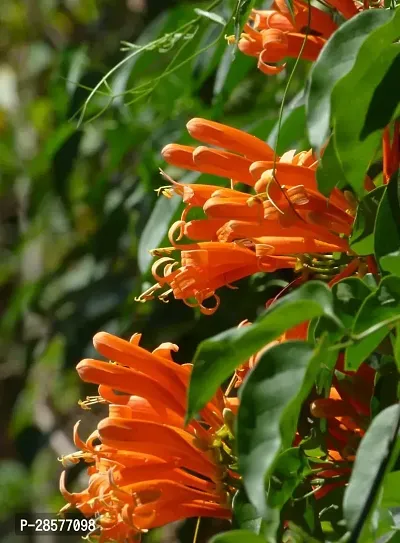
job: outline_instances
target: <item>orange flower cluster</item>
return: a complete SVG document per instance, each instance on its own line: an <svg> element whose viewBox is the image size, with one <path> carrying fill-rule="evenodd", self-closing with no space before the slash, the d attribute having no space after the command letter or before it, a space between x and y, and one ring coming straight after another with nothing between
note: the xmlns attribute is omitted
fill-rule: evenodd
<svg viewBox="0 0 400 543"><path fill-rule="evenodd" d="M371 414L370 403L373 396L375 376L376 372L364 362L356 372L344 371L344 358L341 353L338 360L329 397L317 399L309 406L312 417L327 419L327 442L328 456L336 465L327 469L323 469L318 474L319 478L326 479L326 483L317 490L316 497L321 498L336 487L345 485L351 472L349 463L354 461L356 451L369 423Z"/></svg>
<svg viewBox="0 0 400 543"><path fill-rule="evenodd" d="M285 267L317 274L337 274L342 268L331 258L334 252L347 254L349 250L348 239L354 219L354 200L336 188L328 199L318 191L315 174L317 162L311 151L297 153L291 150L279 158L266 143L251 135L231 127L211 121L195 118L186 125L191 136L201 142L218 147L199 146L195 147L173 144L167 145L161 153L168 163L178 167L231 179L231 188L225 188L215 185L192 184L186 185L170 180L173 186L164 190L165 195L177 194L182 197L185 207L181 219L170 227L169 236L172 247L153 250L153 254L161 257L153 266L152 270L157 283L139 297L139 301L151 300L155 292L168 284L169 289L158 297L165 301L170 293L190 306L198 306L203 313L211 314L219 307L219 298L215 293L218 288L260 271L268 273ZM203 219L188 220L188 215L193 208L203 210ZM180 250L181 265L168 255L175 250ZM216 299L213 307L205 306L203 302L210 298ZM193 243L178 244L183 237L189 238ZM237 187L238 182L246 187L242 190Z"/></svg>
<svg viewBox="0 0 400 543"><path fill-rule="evenodd" d="M270 10L253 10L238 43L239 50L245 54L258 58L258 68L267 75L273 75L282 71L286 65L275 65L288 57L296 58L301 54L301 58L312 61L316 60L327 39L336 31L337 25L329 13L300 0L293 0L293 16L290 11L285 0L276 0ZM344 18L349 19L358 13L363 4L349 0L328 0L327 4L339 11Z"/></svg>
<svg viewBox="0 0 400 543"><path fill-rule="evenodd" d="M99 395L81 403L84 408L98 402L108 404L109 413L85 442L81 440L75 426L74 441L80 452L64 457L62 461L76 463L82 460L88 463L89 484L82 492L72 493L65 488L65 473L61 479L61 492L68 503L64 510L74 506L87 516L96 515L100 541L138 541L142 532L186 517L214 517L230 519L231 513L228 503L231 489L229 479L234 480L235 474L229 470L229 463L233 461L230 441L233 437L227 420L231 420L230 402L221 392L201 411L202 419L184 426L187 388L191 365L178 365L172 359L171 353L179 349L175 344L164 343L151 353L139 346L140 334L135 334L129 342L106 333L98 333L94 338L94 345L99 353L114 362L87 359L81 361L76 368L83 381L99 385Z"/></svg>

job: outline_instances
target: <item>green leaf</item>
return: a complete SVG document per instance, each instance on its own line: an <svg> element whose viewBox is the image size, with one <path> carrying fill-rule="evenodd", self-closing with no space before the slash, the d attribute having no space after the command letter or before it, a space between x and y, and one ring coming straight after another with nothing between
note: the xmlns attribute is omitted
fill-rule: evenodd
<svg viewBox="0 0 400 543"><path fill-rule="evenodd" d="M365 300L360 309L356 317L353 329L353 335L358 336L365 336L380 328L385 327L400 318L400 278L395 276L388 276L383 278L377 290L369 295Z"/></svg>
<svg viewBox="0 0 400 543"><path fill-rule="evenodd" d="M320 161L316 173L318 189L324 196L329 196L330 193L335 187L342 188L346 185L346 181L343 170L336 151L334 138L332 135Z"/></svg>
<svg viewBox="0 0 400 543"><path fill-rule="evenodd" d="M371 294L371 290L364 281L355 277L350 277L339 282L332 287L332 292L334 299L334 310L336 315L343 324L344 328L339 328L330 320L324 317L319 318L315 331L315 338L321 337L327 332L330 343L334 343L340 341L343 337L351 334L354 324L354 320L364 301ZM350 358L348 363L352 368L361 364L361 363L379 343L380 339L368 350L371 342L375 336L373 335L358 343L354 346L349 347L345 354ZM333 351L327 354L325 363L318 376L316 385L319 392L328 391L331 385L332 375L337 356L337 352ZM383 330L376 333L380 337L386 335L387 331ZM365 348L368 351L365 356Z"/></svg>
<svg viewBox="0 0 400 543"><path fill-rule="evenodd" d="M387 508L394 507L400 507L400 491L399 493L400 485L400 471L393 471L395 472L388 473L385 479L383 487L383 491L382 500L380 505Z"/></svg>
<svg viewBox="0 0 400 543"><path fill-rule="evenodd" d="M374 246L376 259L379 263L381 258L389 254L400 250L400 171L398 171L392 177L381 200L377 215L375 231L375 239Z"/></svg>
<svg viewBox="0 0 400 543"><path fill-rule="evenodd" d="M345 369L348 371L356 371L360 366L368 357L380 344L388 334L389 330L384 328L382 328L367 335L367 336L351 345L345 350Z"/></svg>
<svg viewBox="0 0 400 543"><path fill-rule="evenodd" d="M400 251L396 251L383 256L380 260L380 264L383 270L387 271L392 274L400 277Z"/></svg>
<svg viewBox="0 0 400 543"><path fill-rule="evenodd" d="M240 489L235 495L232 502L233 520L233 527L236 527L247 530L253 533L260 534L262 527L262 518L252 503L251 505L248 498L244 489Z"/></svg>
<svg viewBox="0 0 400 543"><path fill-rule="evenodd" d="M382 328L371 333L365 337L346 348L345 355L345 369L348 371L356 371L360 366L368 357L380 344L388 334L389 330L384 328Z"/></svg>
<svg viewBox="0 0 400 543"><path fill-rule="evenodd" d="M263 516L267 513L265 482L281 450L290 447L296 431L297 422L302 402L310 391L320 361L317 357L313 358L314 350L308 343L297 341L289 341L274 346L265 352L254 369L249 375L241 389L240 407L237 419L237 443L239 467L246 491L251 501Z"/></svg>
<svg viewBox="0 0 400 543"><path fill-rule="evenodd" d="M333 91L337 83L353 70L359 55L362 50L364 60L372 50L371 62L380 55L382 36L384 36L384 43L388 44L396 38L389 35L387 41L385 38L396 12L381 10L367 10L346 22L331 37L316 61L311 72L309 79L307 99L306 103L309 139L313 148L320 152L328 136L331 122L331 100ZM346 101L354 105L355 100L348 100L349 96L353 95L353 91L346 99Z"/></svg>
<svg viewBox="0 0 400 543"><path fill-rule="evenodd" d="M196 14L206 18L223 26L225 26L227 23L223 17L215 13L203 10L199 8L195 8L194 10Z"/></svg>
<svg viewBox="0 0 400 543"><path fill-rule="evenodd" d="M210 539L209 543L265 543L264 538L247 530L233 530L228 532L219 534Z"/></svg>
<svg viewBox="0 0 400 543"><path fill-rule="evenodd" d="M387 188L382 186L377 188L366 195L359 203L352 233L349 240L351 249L361 256L374 254L374 231L376 218L379 204L386 189Z"/></svg>
<svg viewBox="0 0 400 543"><path fill-rule="evenodd" d="M371 293L365 300L361 306L356 316L352 332L352 336L357 342L346 350L345 365L346 369L355 371L361 363L379 344L389 332L388 326L400 319L400 278L393 276L388 276L383 278L377 290Z"/></svg>
<svg viewBox="0 0 400 543"><path fill-rule="evenodd" d="M368 524L386 473L390 471L399 449L399 431L400 413L398 404L387 408L374 418L360 444L348 486L345 492L343 505L344 515L348 528L351 532L351 541L358 541L363 539L358 539L361 535L369 532L370 528Z"/></svg>
<svg viewBox="0 0 400 543"><path fill-rule="evenodd" d="M336 150L347 180L357 194L363 195L365 175L375 152L381 142L382 130L377 130L365 137L362 134L364 119L373 96L374 89L378 86L396 56L400 54L400 44L391 44L392 40L397 38L400 33L400 9L394 12L394 20L380 28L378 32L372 33L373 38L369 37L365 45L361 50L354 67L350 74L338 83L334 90L332 98L333 121ZM347 99L352 95L358 96L353 102Z"/></svg>
<svg viewBox="0 0 400 543"><path fill-rule="evenodd" d="M308 459L303 450L298 447L292 447L280 454L277 458L273 466L272 471L267 483L267 509L265 517L265 526L263 534L268 538L275 540L281 517L281 511L283 507L293 495L294 492L304 479L311 472Z"/></svg>
<svg viewBox="0 0 400 543"><path fill-rule="evenodd" d="M400 543L400 530L399 532L397 527L397 530L390 533L388 537L382 540L382 543Z"/></svg>
<svg viewBox="0 0 400 543"><path fill-rule="evenodd" d="M321 337L324 332L328 332L331 342L336 342L344 335L350 334L353 327L355 316L358 312L367 296L371 294L372 290L360 279L356 277L344 278L333 286L332 291L334 302L334 310L335 314L340 320L344 327L338 328L332 320L325 317L320 317L316 326L315 333L315 337Z"/></svg>
<svg viewBox="0 0 400 543"><path fill-rule="evenodd" d="M375 90L368 108L361 134L362 140L375 131L384 129L390 122L394 118L396 110L400 102L400 96L398 86L398 75L400 72L400 54L398 54L381 80Z"/></svg>
<svg viewBox="0 0 400 543"><path fill-rule="evenodd" d="M214 395L220 386L233 372L237 367L245 362L253 354L287 330L305 321L324 315L334 320L341 327L340 321L334 316L332 293L324 283L316 281L310 281L274 304L250 326L230 329L223 332L202 342L196 352L193 362L194 366L190 381L187 419L190 420Z"/></svg>

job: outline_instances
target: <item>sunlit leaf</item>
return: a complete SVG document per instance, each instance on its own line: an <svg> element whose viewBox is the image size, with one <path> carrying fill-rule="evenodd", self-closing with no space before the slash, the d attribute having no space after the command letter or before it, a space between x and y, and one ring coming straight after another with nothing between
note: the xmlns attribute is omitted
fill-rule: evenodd
<svg viewBox="0 0 400 543"><path fill-rule="evenodd" d="M248 496L261 514L266 516L267 510L265 480L269 476L280 451L290 446L294 437L301 404L311 389L318 368L313 363L314 349L306 343L297 341L289 341L272 347L265 352L256 366L246 380L241 390L241 402L238 415L237 432L239 467Z"/></svg>
<svg viewBox="0 0 400 543"><path fill-rule="evenodd" d="M364 195L364 179L374 153L380 145L383 130L377 130L364 137L362 133L364 119L372 99L374 90L378 85L392 63L395 57L400 54L400 44L391 44L392 40L396 38L400 32L400 10L396 10L397 16L390 24L385 25L380 31L385 36L378 41L368 39L366 44L369 48L361 50L354 68L347 77L340 81L334 91L332 102L335 131L334 136L337 153L347 181L358 195ZM357 98L351 106L347 98L351 93L355 93ZM358 160L353 160L356 155Z"/></svg>
<svg viewBox="0 0 400 543"><path fill-rule="evenodd" d="M343 24L332 36L318 58L311 71L306 104L309 138L313 148L319 152L326 141L331 125L332 106L331 102L333 90L338 82L353 70L362 48L363 57L369 62L378 57L381 51L381 40L377 48L378 38L383 35L385 44L396 38L389 33L388 28L396 12L367 10ZM372 56L368 56L372 49Z"/></svg>

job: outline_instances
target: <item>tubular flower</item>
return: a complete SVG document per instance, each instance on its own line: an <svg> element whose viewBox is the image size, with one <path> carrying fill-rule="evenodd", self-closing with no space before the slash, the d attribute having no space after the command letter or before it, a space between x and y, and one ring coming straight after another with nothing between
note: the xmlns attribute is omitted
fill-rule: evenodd
<svg viewBox="0 0 400 543"><path fill-rule="evenodd" d="M333 34L337 26L330 14L300 0L293 0L293 14L289 11L285 0L275 0L270 10L252 10L249 21L244 27L244 31L239 39L238 48L244 54L258 58L258 68L263 72L269 75L277 74L285 68L285 64L281 65L275 64L288 57L297 58L301 53L301 58L312 61L316 60L327 39ZM328 0L327 3L347 19L357 14L362 7L362 3L351 0ZM235 41L233 37L229 41Z"/></svg>
<svg viewBox="0 0 400 543"><path fill-rule="evenodd" d="M260 271L270 272L283 268L291 268L317 278L330 279L341 273L346 265L352 265L349 275L357 272L360 262L351 258L348 240L352 227L357 202L351 194L335 188L328 199L318 191L315 173L318 164L311 151L297 153L290 151L281 156L274 157L274 152L266 143L251 135L231 127L203 119L192 119L187 126L189 133L200 142L218 147L195 147L169 144L161 152L168 163L178 167L215 175L231 180L231 188L198 184L187 185L176 182L164 174L172 185L161 189L164 195L179 194L185 205L181 220L172 225L169 232L170 247L155 249L152 254L161 258L153 265L153 274L157 283L139 297L138 301L150 300L159 289L167 289L158 297L165 302L170 294L191 306L199 306L202 313L211 314L219 307L219 299L215 293L218 288ZM203 218L189 221L189 214L194 207L203 211ZM180 251L180 262L171 257L173 251ZM342 253L341 260L334 260L331 253ZM247 192L238 189L237 182L247 186ZM211 306L203 302L213 297L215 301ZM193 243L178 243L185 237Z"/></svg>
<svg viewBox="0 0 400 543"><path fill-rule="evenodd" d="M375 372L371 367L364 363L360 367L357 372L343 371L343 356L340 355L334 376L333 385L330 390L329 397L316 399L311 403L310 408L311 415L315 418L324 418L327 422L327 439L328 459L335 463L333 467L322 467L317 476L322 484L321 488L317 488L316 497L321 498L336 487L346 485L351 471L348 462L353 462L359 444L368 426L371 417L370 404L373 396Z"/></svg>
<svg viewBox="0 0 400 543"><path fill-rule="evenodd" d="M61 476L60 489L68 504L62 509L77 508L86 516L95 516L100 541L139 541L141 532L181 519L192 517L215 517L229 519L231 514L228 504L233 488L230 481L236 476L228 467L235 462L231 449L233 434L224 419L232 417L228 399L220 392L202 411L202 419L184 426L187 387L192 365L178 365L172 359L171 353L179 349L176 345L164 343L151 353L139 346L140 334L135 334L129 342L106 333L98 333L94 338L94 345L98 352L114 362L86 359L78 363L77 370L83 381L99 385L99 397L90 397L82 406L87 408L96 401L108 404L108 416L99 423L95 432L84 442L79 436L77 424L74 431L74 442L80 451L63 458L63 462L84 460L88 465L89 482L87 488L81 492L71 493L65 488L65 473Z"/></svg>

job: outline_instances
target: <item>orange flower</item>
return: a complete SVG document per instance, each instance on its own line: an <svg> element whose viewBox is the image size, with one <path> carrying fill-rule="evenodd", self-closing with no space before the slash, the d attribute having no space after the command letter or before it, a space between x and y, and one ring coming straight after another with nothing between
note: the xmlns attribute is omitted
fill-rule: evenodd
<svg viewBox="0 0 400 543"><path fill-rule="evenodd" d="M370 403L373 396L375 371L364 362L356 372L343 371L343 355L341 354L338 360L332 386L328 398L320 398L313 401L310 406L311 415L316 418L324 418L327 422L327 440L328 458L337 465L326 469L326 465L320 467L322 468L317 477L327 481L316 491L316 498L321 498L336 487L346 485L351 471L348 462L354 461L356 452L361 439L364 435L370 420Z"/></svg>
<svg viewBox="0 0 400 543"><path fill-rule="evenodd" d="M235 462L231 447L233 435L224 421L229 404L221 392L202 410L202 421L192 421L188 426L184 426L187 387L191 365L180 366L172 361L171 353L178 350L176 345L165 343L151 353L139 346L140 334L135 334L129 342L103 332L94 336L94 344L99 353L113 361L83 360L76 367L82 380L99 385L99 397L90 397L82 406L87 408L97 402L109 404L107 417L99 423L96 431L84 442L78 437L78 423L74 431L74 442L80 451L62 459L76 463L83 459L88 465L89 484L82 492L70 493L65 486L65 472L61 478L60 489L68 504L62 510L74 506L87 516L96 515L101 541L114 540L137 540L142 532L183 518L204 516L230 519L228 500L232 491L229 464Z"/></svg>
<svg viewBox="0 0 400 543"><path fill-rule="evenodd" d="M286 65L274 65L288 57L297 58L301 52L301 58L312 61L316 60L327 39L333 34L337 27L329 13L323 11L300 0L294 0L293 5L294 15L289 10L285 0L275 0L271 10L255 10L251 12L249 23L244 26L244 30L238 43L238 48L246 55L258 57L258 69L269 75L273 75L282 71ZM339 11L346 18L350 18L357 14L362 5L351 0L328 0L328 4Z"/></svg>
<svg viewBox="0 0 400 543"><path fill-rule="evenodd" d="M169 287L158 297L165 302L170 293L191 306L198 306L203 313L212 314L220 304L215 291L223 286L260 271L271 272L281 268L291 268L312 274L316 277L329 279L341 272L350 259L348 239L354 219L355 199L335 188L329 199L319 193L315 173L318 164L311 151L297 153L290 151L274 158L274 152L266 143L240 130L215 122L196 118L187 123L188 131L197 140L220 148L182 146L178 144L167 145L161 153L167 162L175 166L231 179L231 188L200 184L187 185L178 183L164 174L172 185L161 189L166 196L180 195L185 205L181 220L172 225L169 232L170 247L154 249L153 255L161 257L153 266L153 274L157 283L139 297L139 302L151 299L158 290ZM203 211L203 218L187 220L193 207ZM332 253L344 254L341 263L332 259ZM180 263L170 256L175 251L181 251ZM245 184L249 189L237 190L237 183ZM203 301L213 298L215 303L205 305ZM184 236L193 243L180 243Z"/></svg>

